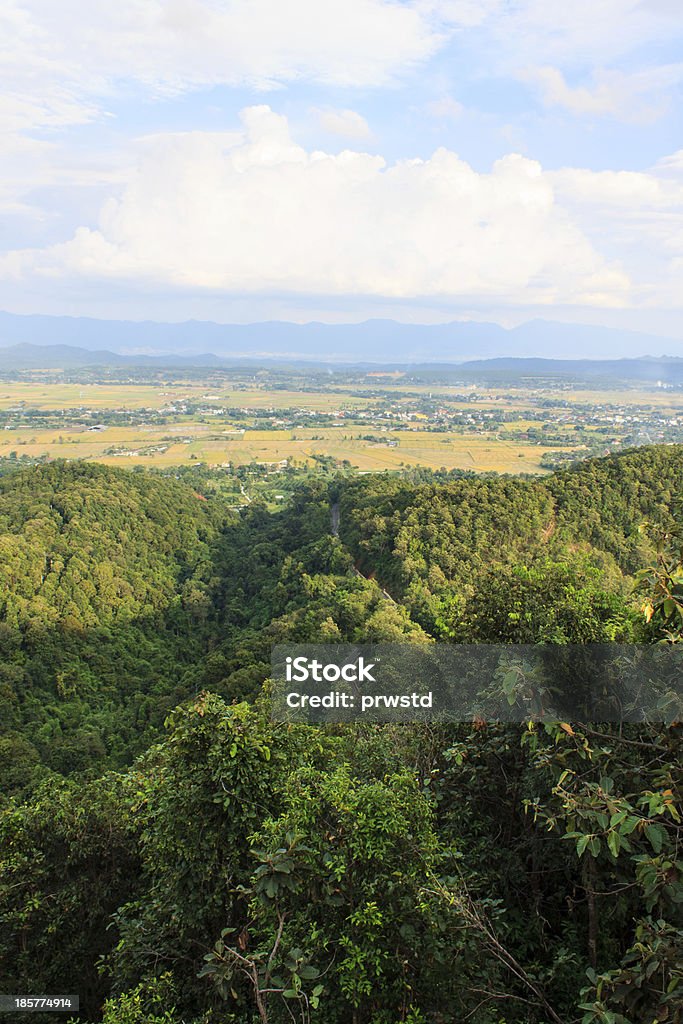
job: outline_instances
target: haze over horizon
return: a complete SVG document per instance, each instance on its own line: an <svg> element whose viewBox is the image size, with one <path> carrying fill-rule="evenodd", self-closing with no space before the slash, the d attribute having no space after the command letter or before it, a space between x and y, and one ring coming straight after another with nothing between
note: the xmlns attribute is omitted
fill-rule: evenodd
<svg viewBox="0 0 683 1024"><path fill-rule="evenodd" d="M156 5L124 0L109 10L76 0L56 8L39 0L10 0L0 13L4 42L0 205L5 227L0 253L0 308L14 313L175 322L193 319L234 325L267 321L346 323L376 318L423 325L470 321L513 327L537 319L631 330L683 342L683 150L675 146L681 137L683 10L675 0L574 0L518 0L296 0L286 6L265 0L162 0Z"/></svg>
<svg viewBox="0 0 683 1024"><path fill-rule="evenodd" d="M180 356L182 360L209 356L206 366L225 359L300 360L322 363L373 363L377 365L463 363L473 360L546 358L579 362L607 360L675 359L683 363L683 342L643 333L600 326L533 320L508 330L494 323L454 321L446 324L418 325L375 319L353 324L310 322L301 324L279 321L245 324L223 324L207 321L166 322L106 320L38 315L22 316L0 311L0 369L56 364L50 360L63 357L87 365L89 352L96 353L101 364L108 354L157 358Z"/></svg>

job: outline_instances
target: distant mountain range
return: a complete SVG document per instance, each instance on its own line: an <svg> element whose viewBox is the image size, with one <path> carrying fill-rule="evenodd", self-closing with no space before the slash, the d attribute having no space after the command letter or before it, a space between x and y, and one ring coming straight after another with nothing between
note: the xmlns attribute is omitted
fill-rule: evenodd
<svg viewBox="0 0 683 1024"><path fill-rule="evenodd" d="M461 363L384 364L387 369L409 370L413 375L430 380L443 378L491 382L525 378L565 378L569 380L593 379L597 381L636 380L683 385L683 358L669 357L610 360L519 358L504 358L468 361ZM267 366L284 365L274 359L221 358L213 354L190 356L171 355L165 356L129 355L103 350L90 350L73 346L20 344L0 349L0 372L40 369L56 369L73 370L98 367L119 368L149 367L166 368L224 368L239 365ZM326 364L313 360L288 360L286 365L321 369ZM375 368L377 363L344 363L342 367Z"/></svg>
<svg viewBox="0 0 683 1024"><path fill-rule="evenodd" d="M201 367L224 366L228 361L211 354L200 354L195 357L178 355L160 356L151 356L139 354L123 354L107 350L98 349L94 350L62 344L38 345L27 343L0 348L0 370L49 369L55 368L66 369L77 369L89 367L133 367L156 366L160 367L173 366Z"/></svg>
<svg viewBox="0 0 683 1024"><path fill-rule="evenodd" d="M470 361L456 368L459 374L474 378L481 377L493 382L497 379L522 378L564 377L569 380L592 379L598 381L635 380L673 384L683 384L683 358L673 357L644 357L634 359L602 360L581 359L505 358Z"/></svg>
<svg viewBox="0 0 683 1024"><path fill-rule="evenodd" d="M558 359L611 359L648 356L683 356L683 343L653 335L605 327L534 320L509 330L493 323L462 322L434 325L405 324L389 320L371 320L356 324L339 324L271 322L241 325L194 321L172 323L117 321L37 315L24 316L0 312L0 368L13 359L39 357L34 350L17 351L16 345L55 346L51 359L79 359L73 348L89 350L91 365L145 365L145 358L168 365L219 365L222 359L276 360L291 359L336 363L375 363L379 364L456 363L477 359L534 357ZM135 363L126 362L133 355Z"/></svg>

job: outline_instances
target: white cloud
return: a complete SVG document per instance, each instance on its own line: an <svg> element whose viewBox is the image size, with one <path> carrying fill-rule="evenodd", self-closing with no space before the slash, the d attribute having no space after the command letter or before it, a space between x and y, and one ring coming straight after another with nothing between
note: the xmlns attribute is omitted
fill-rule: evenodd
<svg viewBox="0 0 683 1024"><path fill-rule="evenodd" d="M562 107L575 114L612 115L629 122L646 122L656 119L664 112L666 100L666 90L680 83L683 78L683 64L679 63L629 73L605 69L594 72L590 85L570 86L559 69L551 66L535 67L519 72L518 77L537 86L546 105Z"/></svg>
<svg viewBox="0 0 683 1024"><path fill-rule="evenodd" d="M131 157L124 117L109 134L92 128L87 151L79 134L62 130L100 120L115 97L154 99L218 85L269 87L299 82L350 89L389 86L460 35L484 74L527 76L547 103L577 114L643 121L658 115L683 72L681 63L633 71L630 52L652 53L683 35L681 0L279 0L121 0L109 5L75 0L6 0L0 7L0 129L4 130L0 209L22 224L43 217L60 223L48 238L63 237L81 223L70 242L49 249L14 252L3 263L6 274L79 275L213 289L400 296L477 296L511 302L625 304L656 293L675 303L681 262L680 152L643 174L571 170L549 174L521 156L507 156L487 174L478 173L445 149L428 160L392 164L370 154L306 152L291 139L286 121L261 106L247 111L241 133L151 135ZM321 127L350 140L370 139L370 127L356 110L321 107L315 108ZM424 72L435 99L421 112L445 124L463 111L436 67ZM110 195L98 222L87 213L74 216L83 193L83 209L99 201L100 188Z"/></svg>
<svg viewBox="0 0 683 1024"><path fill-rule="evenodd" d="M569 168L548 174L559 201L587 237L604 252L618 253L623 266L635 284L633 298L635 305L680 309L683 305L683 292L681 288L681 269L683 265L683 152L679 152L643 172L617 171L592 171L587 169Z"/></svg>
<svg viewBox="0 0 683 1024"><path fill-rule="evenodd" d="M651 0L531 0L517 0L492 13L487 26L497 41L499 54L513 70L537 64L541 53L543 63L563 67L586 67L609 64L647 43L671 41L683 32L683 19L679 3L656 2Z"/></svg>
<svg viewBox="0 0 683 1024"><path fill-rule="evenodd" d="M276 292L327 295L489 297L520 304L572 303L617 306L628 300L629 282L615 261L606 261L556 202L550 178L537 163L514 154L497 161L489 174L478 173L451 151L438 149L429 160L404 160L388 167L382 157L347 150L337 155L303 150L290 139L286 119L263 106L245 109L241 137L195 133L150 137L145 141L139 167L120 198L111 198L104 206L97 229L81 227L69 242L41 251L12 252L0 266L6 275L80 276L243 293Z"/></svg>
<svg viewBox="0 0 683 1024"><path fill-rule="evenodd" d="M655 169L658 174L664 177L672 177L679 178L683 173L683 148L659 160L656 165Z"/></svg>
<svg viewBox="0 0 683 1024"><path fill-rule="evenodd" d="M82 207L90 201L90 193L93 189L111 191L112 186L120 186L129 179L133 162L126 152L95 152L78 155L70 152L64 144L57 140L36 139L17 133L9 133L2 140L2 173L0 177L0 214L20 217L14 224L22 224L30 229L40 223L58 222L63 212L62 202L68 192L71 197L69 205L77 204ZM8 245L8 231L3 244Z"/></svg>
<svg viewBox="0 0 683 1024"><path fill-rule="evenodd" d="M425 109L425 114L434 120L443 122L459 120L464 110L464 106L452 96L447 95L441 97L426 104Z"/></svg>
<svg viewBox="0 0 683 1024"><path fill-rule="evenodd" d="M348 138L355 139L366 139L372 136L370 128L364 117L357 112L349 109L340 110L326 109L314 109L319 126L326 132Z"/></svg>
<svg viewBox="0 0 683 1024"><path fill-rule="evenodd" d="M0 127L7 132L83 124L100 117L109 99L138 86L148 95L171 95L216 85L272 87L300 80L351 88L385 86L416 66L425 63L456 34L471 32L483 64L501 73L513 73L538 63L540 53L546 65L558 68L606 65L643 43L672 40L683 31L680 7L665 0L518 0L290 0L121 0L109 5L81 0L4 0L0 14ZM598 83L594 100L554 79L545 86L573 107L587 102L609 107L616 83Z"/></svg>
<svg viewBox="0 0 683 1024"><path fill-rule="evenodd" d="M444 28L448 27L461 29L479 27L504 12L505 0L423 0L419 5L423 15Z"/></svg>
<svg viewBox="0 0 683 1024"><path fill-rule="evenodd" d="M650 172L612 171L596 171L574 168L551 172L550 177L558 194L565 200L580 204L585 207L598 205L605 214L616 210L620 216L629 215L642 218L646 211L667 210L672 213L683 212L683 168L679 169L680 179L663 177L658 171L672 166L668 161L664 161Z"/></svg>
<svg viewBox="0 0 683 1024"><path fill-rule="evenodd" d="M94 4L89 0L6 0L0 11L0 87L5 98L0 117L5 128L48 126L83 123L97 115L99 103L134 81L151 93L169 94L218 84L268 86L304 79L350 87L384 85L400 72L432 55L444 40L418 0L398 4L392 0L221 0L121 0L113 4Z"/></svg>

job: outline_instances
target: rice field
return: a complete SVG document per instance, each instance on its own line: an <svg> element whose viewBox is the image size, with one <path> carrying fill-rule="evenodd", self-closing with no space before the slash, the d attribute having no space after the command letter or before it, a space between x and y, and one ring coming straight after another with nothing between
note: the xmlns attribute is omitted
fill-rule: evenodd
<svg viewBox="0 0 683 1024"><path fill-rule="evenodd" d="M253 462L274 463L286 459L301 465L313 465L316 455L331 456L340 461L347 460L359 470L373 471L397 469L409 465L437 469L442 467L505 472L541 472L540 461L547 447L509 442L491 435L464 435L460 433L435 433L417 429L385 433L381 442L364 440L367 428L340 427L268 431L227 429L200 423L183 423L156 427L110 427L96 434L85 429L45 430L18 429L0 435L0 456L8 456L11 451L32 456L46 455L50 458L83 459L114 465L179 465L197 461L214 466L229 463L237 465Z"/></svg>
<svg viewBox="0 0 683 1024"><path fill-rule="evenodd" d="M201 405L256 409L287 408L293 407L325 412L340 409L362 409L377 400L371 397L352 395L348 391L332 388L324 391L294 390L216 386L206 382L175 383L167 385L89 383L85 384L69 383L17 382L0 381L0 409L11 409L23 404L39 410L115 409L128 410L152 409L157 410L184 402Z"/></svg>
<svg viewBox="0 0 683 1024"><path fill-rule="evenodd" d="M510 434L541 426L543 421L529 416L545 393L511 386L500 388L457 385L420 385L384 376L347 384L341 382L283 381L284 387L250 378L158 381L147 383L78 382L50 381L36 375L32 381L0 381L0 408L10 429L0 430L0 457L9 455L90 460L121 466L165 466L204 463L212 466L288 462L299 466L314 465L316 457L328 456L364 471L392 470L410 466L518 473L542 473L541 461L546 453L573 450L556 444L548 446L513 439ZM576 406L641 406L681 413L678 393L636 388L617 392L551 390L555 415L569 413L562 423L565 431L582 418ZM486 419L480 419L476 430L437 432L426 429L431 415L421 410L435 408L435 401L452 409L513 411L520 417L489 430ZM354 413L366 412L369 406L410 413L409 429L390 430L372 413L363 424ZM90 425L108 409L125 421L131 412L141 425L107 425L100 431L83 426L83 412L91 412ZM336 415L336 424L291 425L303 413ZM282 429L258 430L257 412L288 421ZM22 419L22 410L48 411L50 427Z"/></svg>

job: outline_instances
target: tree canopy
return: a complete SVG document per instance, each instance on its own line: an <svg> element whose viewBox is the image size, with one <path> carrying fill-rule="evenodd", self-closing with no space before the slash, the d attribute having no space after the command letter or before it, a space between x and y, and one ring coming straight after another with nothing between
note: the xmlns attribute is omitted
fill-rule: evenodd
<svg viewBox="0 0 683 1024"><path fill-rule="evenodd" d="M0 922L0 985L5 992L79 992L82 1024L315 1024L681 1024L683 1017L681 723L554 722L304 726L271 722L269 707L270 646L281 641L369 641L562 644L619 641L675 645L683 634L683 450L664 446L588 462L538 480L467 476L438 482L378 476L302 483L290 504L274 513L256 500L239 514L226 509L219 487L204 501L182 480L70 462L36 467L0 478L0 701Z"/></svg>

